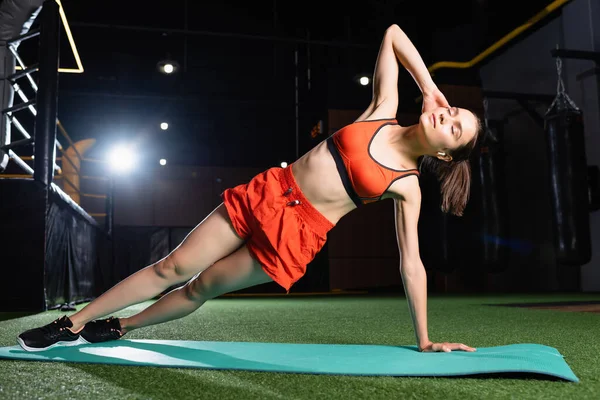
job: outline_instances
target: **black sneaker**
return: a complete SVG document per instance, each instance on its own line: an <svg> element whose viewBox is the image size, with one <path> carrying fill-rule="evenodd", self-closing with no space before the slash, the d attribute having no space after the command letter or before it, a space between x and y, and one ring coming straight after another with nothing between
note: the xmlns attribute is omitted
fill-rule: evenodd
<svg viewBox="0 0 600 400"><path fill-rule="evenodd" d="M120 323L118 318L112 317L106 319L96 320L88 322L79 333L83 343L96 343L120 339L122 336Z"/></svg>
<svg viewBox="0 0 600 400"><path fill-rule="evenodd" d="M18 344L26 351L43 351L58 346L72 346L81 344L80 335L72 332L68 328L73 326L72 322L66 315L48 324L41 327L28 330L18 335L17 340Z"/></svg>

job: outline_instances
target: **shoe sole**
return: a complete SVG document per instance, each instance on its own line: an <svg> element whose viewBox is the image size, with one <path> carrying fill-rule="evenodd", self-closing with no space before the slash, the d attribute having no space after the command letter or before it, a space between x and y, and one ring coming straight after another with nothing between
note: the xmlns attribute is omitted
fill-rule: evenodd
<svg viewBox="0 0 600 400"><path fill-rule="evenodd" d="M82 344L93 344L93 342L90 342L83 338L83 336L80 336L78 340Z"/></svg>
<svg viewBox="0 0 600 400"><path fill-rule="evenodd" d="M21 348L29 352L35 352L44 351L56 347L68 347L75 346L83 344L90 344L80 336L77 340L67 342L63 341L60 341L49 346L42 348L36 348L27 346L21 338L17 336L17 341Z"/></svg>

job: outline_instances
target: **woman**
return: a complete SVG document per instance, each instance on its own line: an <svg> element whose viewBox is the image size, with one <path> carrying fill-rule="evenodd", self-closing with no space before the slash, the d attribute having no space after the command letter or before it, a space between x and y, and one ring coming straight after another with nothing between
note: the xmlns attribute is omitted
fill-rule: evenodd
<svg viewBox="0 0 600 400"><path fill-rule="evenodd" d="M442 211L461 216L469 196L470 174L468 157L476 142L481 124L472 112L450 106L433 81L416 49L401 29L395 23L386 30L375 65L373 98L369 106L355 122L343 128L286 168L272 168L254 177L249 183L226 190L223 194L223 203L195 228L176 249L163 259L133 274L69 317L65 316L43 327L29 330L19 335L18 342L26 350L37 351L60 345L72 345L118 339L131 330L180 318L192 313L208 300L229 292L264 283L275 281L287 291L304 274L306 266L325 243L327 234L343 216L365 203L388 198L394 198L398 247L401 255L401 273L420 351L476 350L461 343L434 343L428 338L426 312L426 273L419 254L417 228L420 208L419 163L432 169L441 181ZM423 111L417 124L401 127L397 122L399 62L407 69L423 93ZM186 281L185 285L170 292L139 313L126 318L94 319L157 296L171 286Z"/></svg>

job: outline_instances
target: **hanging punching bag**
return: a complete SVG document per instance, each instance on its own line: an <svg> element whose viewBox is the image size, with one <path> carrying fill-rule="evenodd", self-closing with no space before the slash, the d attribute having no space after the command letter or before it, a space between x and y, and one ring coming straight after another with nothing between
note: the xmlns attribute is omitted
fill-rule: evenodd
<svg viewBox="0 0 600 400"><path fill-rule="evenodd" d="M554 242L558 264L570 266L580 266L589 262L591 258L591 246L587 173L583 120L581 112L564 91L564 86L560 77L560 61L557 57L559 73L558 94L547 111L544 120L548 154L551 200L553 212Z"/></svg>
<svg viewBox="0 0 600 400"><path fill-rule="evenodd" d="M501 122L489 121L489 125L486 130L481 145L477 164L478 168L477 172L481 189L480 205L481 209L481 255L483 267L489 272L500 272L506 269L508 262L508 252L509 248L507 244L508 232L508 217L506 213L506 189L503 183L504 157L502 150L502 127Z"/></svg>

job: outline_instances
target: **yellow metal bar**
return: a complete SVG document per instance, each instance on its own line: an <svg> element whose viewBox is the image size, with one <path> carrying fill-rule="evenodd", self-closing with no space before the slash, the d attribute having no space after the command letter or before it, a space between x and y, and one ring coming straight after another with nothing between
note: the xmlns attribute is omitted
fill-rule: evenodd
<svg viewBox="0 0 600 400"><path fill-rule="evenodd" d="M0 178L7 178L11 179L18 178L31 178L34 176L30 174L0 174Z"/></svg>
<svg viewBox="0 0 600 400"><path fill-rule="evenodd" d="M7 178L28 178L34 176L31 174L0 174L0 177ZM57 175L53 178L56 179L61 179L64 177L61 175Z"/></svg>
<svg viewBox="0 0 600 400"><path fill-rule="evenodd" d="M83 158L84 161L99 163L107 163L107 161L98 159L88 158Z"/></svg>
<svg viewBox="0 0 600 400"><path fill-rule="evenodd" d="M472 67L480 62L497 50L541 20L555 10L571 0L555 0L531 18L526 22L509 33L475 57L471 61L463 62L441 61L435 63L428 68L429 72L432 74L439 69L444 68L453 68L462 69Z"/></svg>
<svg viewBox="0 0 600 400"><path fill-rule="evenodd" d="M21 159L26 160L34 160L34 157L32 156L22 156ZM62 159L62 157L56 157L56 161L61 161Z"/></svg>
<svg viewBox="0 0 600 400"><path fill-rule="evenodd" d="M78 175L80 172L79 168L75 165L67 154L61 149L61 154L62 152L63 156L62 158L66 159L71 165L77 173Z"/></svg>
<svg viewBox="0 0 600 400"><path fill-rule="evenodd" d="M66 16L65 12L60 0L56 0L59 6L59 11L61 18L66 33L77 65L77 69L65 68L59 68L58 70L59 72L74 73L81 73L84 71L82 63L74 41Z"/></svg>
<svg viewBox="0 0 600 400"><path fill-rule="evenodd" d="M62 134L66 138L70 145L74 150L78 157L80 161L80 162L84 159L78 151L72 140L59 120L57 120L57 126Z"/></svg>
<svg viewBox="0 0 600 400"><path fill-rule="evenodd" d="M106 199L107 196L106 195L90 194L84 193L80 193L81 196L93 198Z"/></svg>
<svg viewBox="0 0 600 400"><path fill-rule="evenodd" d="M106 213L89 213L90 216L95 217L106 217Z"/></svg>
<svg viewBox="0 0 600 400"><path fill-rule="evenodd" d="M61 18L62 24L65 30L71 49L77 65L77 68L58 68L58 72L69 73L83 73L84 69L71 32L70 28L64 9L60 0L55 0L59 6L59 13ZM18 65L15 70L21 70L22 68Z"/></svg>
<svg viewBox="0 0 600 400"><path fill-rule="evenodd" d="M66 176L62 175L61 175L63 180L67 183L73 188L73 190L79 194L80 194L80 190L76 187L75 186Z"/></svg>
<svg viewBox="0 0 600 400"><path fill-rule="evenodd" d="M12 161L13 161L24 171L30 174L34 174L34 170L26 163L11 149L8 150L8 155Z"/></svg>

